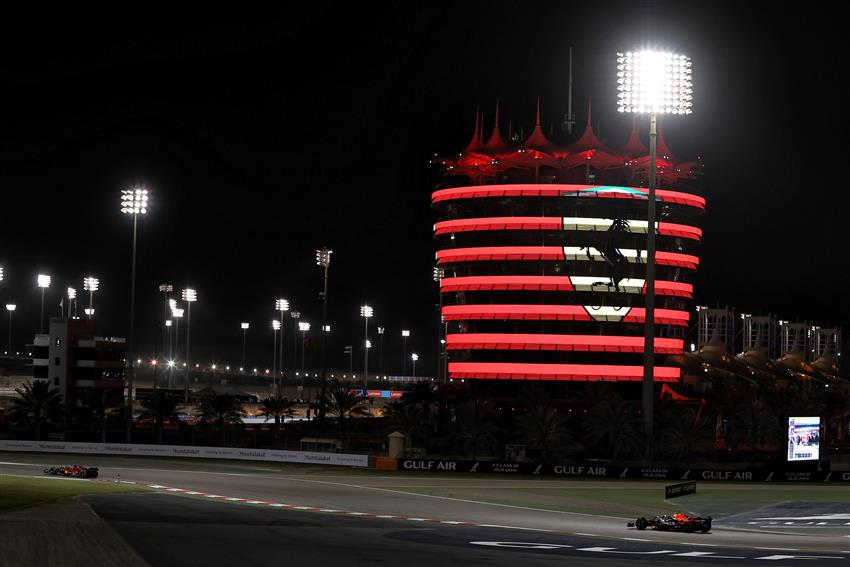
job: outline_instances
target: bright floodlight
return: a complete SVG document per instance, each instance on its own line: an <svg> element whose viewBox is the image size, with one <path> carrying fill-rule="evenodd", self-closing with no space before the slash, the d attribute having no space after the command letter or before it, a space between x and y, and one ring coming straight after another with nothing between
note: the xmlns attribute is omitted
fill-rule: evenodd
<svg viewBox="0 0 850 567"><path fill-rule="evenodd" d="M645 50L636 52L618 53L618 111L629 113L688 114L692 112L692 94L691 61L687 56L669 53Z"/></svg>
<svg viewBox="0 0 850 567"><path fill-rule="evenodd" d="M165 319L165 326L167 327L171 327L173 323L171 319L167 319L166 321Z"/></svg>
<svg viewBox="0 0 850 567"><path fill-rule="evenodd" d="M241 329L243 330L247 330L250 328L250 324L248 322L245 322L241 323Z"/></svg>
<svg viewBox="0 0 850 567"><path fill-rule="evenodd" d="M414 353L411 354L411 359L415 362L416 360L417 362L419 358L418 354Z"/></svg>
<svg viewBox="0 0 850 567"><path fill-rule="evenodd" d="M135 215L142 214L146 214L148 203L148 189L137 188L136 189L121 190L121 212L125 214L131 214Z"/></svg>
<svg viewBox="0 0 850 567"><path fill-rule="evenodd" d="M168 293L172 292L174 288L172 284L160 284L158 288L160 292L164 292Z"/></svg>
<svg viewBox="0 0 850 567"><path fill-rule="evenodd" d="M365 305L360 307L360 312L361 316L368 318L373 316L373 309L371 306Z"/></svg>
<svg viewBox="0 0 850 567"><path fill-rule="evenodd" d="M288 300L280 298L275 301L275 309L282 312L285 311L289 311L290 306Z"/></svg>
<svg viewBox="0 0 850 567"><path fill-rule="evenodd" d="M84 290L91 292L97 291L99 287L99 279L94 277L87 277L83 279L84 286Z"/></svg>
<svg viewBox="0 0 850 567"><path fill-rule="evenodd" d="M67 292L68 298L72 300L76 298L76 289L72 287L67 287Z"/></svg>
<svg viewBox="0 0 850 567"><path fill-rule="evenodd" d="M2 281L4 277L3 267L1 265L0 267L0 281Z"/></svg>
<svg viewBox="0 0 850 567"><path fill-rule="evenodd" d="M441 267L434 267L433 270L433 278L435 282L440 282L441 278L442 280L444 276L444 269Z"/></svg>
<svg viewBox="0 0 850 567"><path fill-rule="evenodd" d="M176 299L169 299L168 302L169 307L172 311L177 308L177 303Z"/></svg>
<svg viewBox="0 0 850 567"><path fill-rule="evenodd" d="M316 258L317 264L324 267L328 267L331 259L331 255L333 251L326 248L323 248L316 251Z"/></svg>
<svg viewBox="0 0 850 567"><path fill-rule="evenodd" d="M281 327L280 321L276 319L272 320L272 326L274 331L279 331Z"/></svg>
<svg viewBox="0 0 850 567"><path fill-rule="evenodd" d="M300 331L305 332L309 331L311 326L309 322L299 322L298 325Z"/></svg>
<svg viewBox="0 0 850 567"><path fill-rule="evenodd" d="M329 325L324 325L323 327L323 331L327 333L331 332L331 326Z"/></svg>
<svg viewBox="0 0 850 567"><path fill-rule="evenodd" d="M12 312L16 310L16 304L6 304L5 306L7 310L8 311Z"/></svg>
<svg viewBox="0 0 850 567"><path fill-rule="evenodd" d="M45 288L49 288L51 283L51 276L42 274L37 275L37 283L38 287Z"/></svg>
<svg viewBox="0 0 850 567"><path fill-rule="evenodd" d="M182 294L181 296L183 300L189 302L193 302L197 301L197 293L195 289L191 288L187 288L182 290Z"/></svg>
<svg viewBox="0 0 850 567"><path fill-rule="evenodd" d="M299 319L301 314L300 313L299 311L293 311L295 310L291 311L290 315L292 319Z"/></svg>
<svg viewBox="0 0 850 567"><path fill-rule="evenodd" d="M167 362L167 366L170 368L172 368L175 366L175 362L174 360L170 360Z"/></svg>
<svg viewBox="0 0 850 567"><path fill-rule="evenodd" d="M401 336L404 337L409 337L411 333L410 330L402 330L401 332Z"/></svg>
<svg viewBox="0 0 850 567"><path fill-rule="evenodd" d="M93 308L85 308L84 311L85 315L92 317L95 313L95 309Z"/></svg>
<svg viewBox="0 0 850 567"><path fill-rule="evenodd" d="M172 309L172 316L179 319L183 317L184 315L184 309L182 308L176 308Z"/></svg>
<svg viewBox="0 0 850 567"><path fill-rule="evenodd" d="M378 326L377 331L379 335L383 335L385 332L385 327L381 326Z"/></svg>

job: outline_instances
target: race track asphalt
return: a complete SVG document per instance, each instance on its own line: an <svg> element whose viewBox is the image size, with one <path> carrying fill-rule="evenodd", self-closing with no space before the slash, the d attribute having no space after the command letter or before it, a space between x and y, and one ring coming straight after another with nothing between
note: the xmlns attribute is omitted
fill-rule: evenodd
<svg viewBox="0 0 850 567"><path fill-rule="evenodd" d="M154 493L84 498L153 567L172 565L336 565L384 564L431 565L446 561L475 565L548 565L568 560L571 565L613 565L658 564L695 565L812 564L850 565L850 538L842 533L823 534L746 530L716 524L711 534L679 534L625 529L625 519L509 506L406 493L405 486L485 486L497 492L500 487L553 481L451 476L332 474L293 474L258 465L89 456L85 463L101 467L102 479L132 481L155 487ZM58 463L56 455L0 454L0 474L40 475L45 465ZM630 481L597 483L583 481L581 486L589 490L625 488Z"/></svg>

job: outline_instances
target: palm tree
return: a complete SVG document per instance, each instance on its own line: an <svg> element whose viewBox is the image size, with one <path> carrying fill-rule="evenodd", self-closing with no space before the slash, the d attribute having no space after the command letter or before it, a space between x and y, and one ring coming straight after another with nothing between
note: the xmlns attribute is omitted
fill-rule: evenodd
<svg viewBox="0 0 850 567"><path fill-rule="evenodd" d="M388 419L389 429L400 432L405 435L404 445L405 451L410 447L413 436L428 427L423 424L423 409L421 405L417 403L394 402L386 405L385 415Z"/></svg>
<svg viewBox="0 0 850 567"><path fill-rule="evenodd" d="M27 382L15 389L19 397L13 399L10 414L13 420L17 420L25 423L34 429L36 439L41 441L43 426L47 424L61 422L63 415L61 406L62 396L58 389L50 389L48 382L43 380L38 380L34 382Z"/></svg>
<svg viewBox="0 0 850 567"><path fill-rule="evenodd" d="M201 419L206 422L213 422L221 433L221 444L224 445L226 438L226 426L233 424L242 423L242 418L245 414L245 410L238 401L235 396L228 394L218 394L211 397L203 399L200 403L197 411Z"/></svg>
<svg viewBox="0 0 850 567"><path fill-rule="evenodd" d="M660 435L661 441L660 445L667 454L676 459L685 459L692 458L694 453L711 441L713 437L713 431L707 419L690 407L671 414L671 418L661 430Z"/></svg>
<svg viewBox="0 0 850 567"><path fill-rule="evenodd" d="M276 444L279 440L281 423L283 418L293 414L290 399L279 395L273 395L260 400L259 414L265 416L266 423L270 418L274 418L275 422L274 439Z"/></svg>
<svg viewBox="0 0 850 567"><path fill-rule="evenodd" d="M617 460L618 456L624 452L640 449L642 440L640 425L642 421L640 417L628 409L624 401L616 396L601 402L591 409L584 421L587 442L592 445L601 442L610 453L613 460Z"/></svg>
<svg viewBox="0 0 850 567"><path fill-rule="evenodd" d="M521 405L525 411L519 418L519 427L521 436L529 447L540 452L544 462L548 458L550 450L560 448L566 441L570 441L572 437L566 426L566 419L564 415L558 412L545 390L539 387L530 387L523 390L519 399Z"/></svg>
<svg viewBox="0 0 850 567"><path fill-rule="evenodd" d="M494 449L498 442L498 436L499 430L495 422L498 415L497 409L487 401L475 398L458 404L455 410L455 437L460 441L462 446L471 456L472 460L476 460L480 452Z"/></svg>
<svg viewBox="0 0 850 567"><path fill-rule="evenodd" d="M348 445L348 422L349 418L363 416L368 414L367 410L363 405L366 398L354 392L348 385L336 382L326 390L326 399L325 404L327 411L336 416L338 429L340 435L345 437L345 444Z"/></svg>
<svg viewBox="0 0 850 567"><path fill-rule="evenodd" d="M112 418L121 415L124 407L124 399L123 394L119 389L113 388L96 388L88 390L82 401L83 405L97 426L100 434L100 443L106 443L106 432L108 421Z"/></svg>
<svg viewBox="0 0 850 567"><path fill-rule="evenodd" d="M139 419L151 419L154 423L157 434L157 440L158 444L162 444L162 440L164 425L166 421L171 421L175 422L179 421L179 415L177 411L178 401L161 390L155 390L150 398L141 399L141 403L143 410Z"/></svg>

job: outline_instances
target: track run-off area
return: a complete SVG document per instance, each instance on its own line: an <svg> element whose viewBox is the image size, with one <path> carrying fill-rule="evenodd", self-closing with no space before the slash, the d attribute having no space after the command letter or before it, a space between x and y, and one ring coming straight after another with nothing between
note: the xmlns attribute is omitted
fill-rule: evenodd
<svg viewBox="0 0 850 567"><path fill-rule="evenodd" d="M850 487L845 484L739 483L698 483L698 495L663 501L663 481L589 480L379 471L307 466L122 457L0 453L0 475L43 476L45 466L76 463L100 467L100 482L128 482L147 489L146 493L82 497L85 502L129 543L150 565L251 565L306 564L321 560L349 564L385 562L431 565L438 561L463 561L468 564L547 565L568 560L575 565L628 565L636 562L731 565L756 563L850 565ZM710 534L639 531L625 527L635 516L679 512L711 513L716 519Z"/></svg>

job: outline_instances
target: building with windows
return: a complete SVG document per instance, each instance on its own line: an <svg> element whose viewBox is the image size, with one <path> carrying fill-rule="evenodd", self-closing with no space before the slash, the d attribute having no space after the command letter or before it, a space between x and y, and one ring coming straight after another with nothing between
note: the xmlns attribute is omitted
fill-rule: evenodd
<svg viewBox="0 0 850 567"><path fill-rule="evenodd" d="M93 394L108 389L125 389L125 366L126 340L122 338L95 336L95 319L50 318L49 333L36 335L31 345L33 380L47 380L51 387L60 390L67 415L79 401Z"/></svg>

